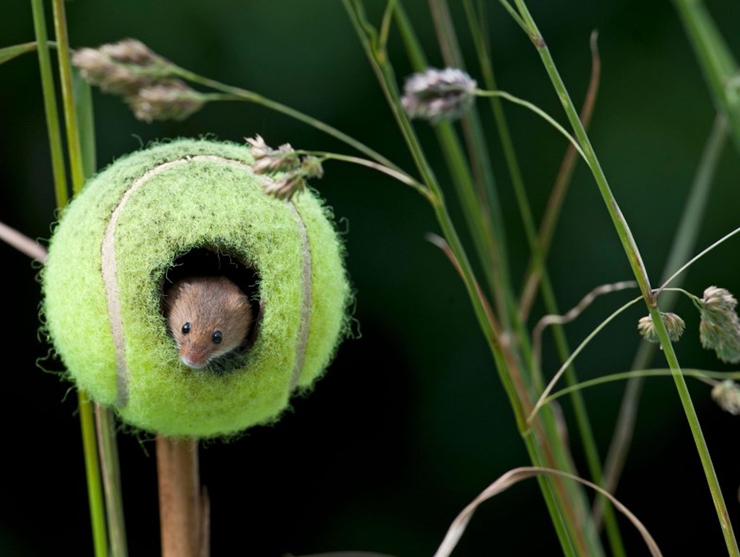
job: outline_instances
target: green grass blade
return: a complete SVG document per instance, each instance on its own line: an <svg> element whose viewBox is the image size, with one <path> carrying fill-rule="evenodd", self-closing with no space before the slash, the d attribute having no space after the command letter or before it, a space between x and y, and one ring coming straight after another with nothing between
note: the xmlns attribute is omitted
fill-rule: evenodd
<svg viewBox="0 0 740 557"><path fill-rule="evenodd" d="M740 553L708 447L676 355L653 295L648 276L639 249L628 224L609 186L607 179L579 117L546 43L528 9L524 0L515 0L519 12L530 31L530 35L556 92L588 160L590 168L641 291L669 367L672 369L677 391L697 449L729 554L735 557L740 557Z"/></svg>
<svg viewBox="0 0 740 557"><path fill-rule="evenodd" d="M53 0L54 21L56 38L58 46L57 55L62 94L63 108L66 125L67 144L73 193L78 193L82 188L85 181L76 109L75 111L71 66L71 52L67 33L66 16L63 0Z"/></svg>
<svg viewBox="0 0 740 557"><path fill-rule="evenodd" d="M56 203L57 207L61 209L67 204L69 198L63 150L63 146L56 96L56 91L50 57L48 37L42 0L31 0L39 63L47 130L49 142Z"/></svg>
<svg viewBox="0 0 740 557"><path fill-rule="evenodd" d="M476 187L476 179L453 126L447 122L441 122L433 127L446 163L472 239L492 296L504 328L509 329L508 293L513 292L511 288L505 242L503 218L495 191L490 164L477 139L472 140L472 148L476 151L473 160L477 162L475 174L480 185ZM399 2L396 6L395 19L413 70L420 72L426 70L429 66L413 27ZM477 137L482 135L477 117L473 116L468 125L471 134ZM451 59L447 62L452 65L459 56L457 47L449 44L447 48ZM450 36L450 30L440 33L444 36Z"/></svg>
<svg viewBox="0 0 740 557"><path fill-rule="evenodd" d="M41 73L41 77L51 153L52 167L54 178L56 202L59 209L63 208L68 202L68 194L60 125L55 95L55 88L48 43L43 4L42 0L31 0ZM95 440L95 431L92 404L84 391L78 390L79 411L87 482L94 551L96 557L107 557L108 549L103 492L100 477L100 472ZM60 56L70 57L66 40L59 43ZM80 188L82 175L80 169L79 176ZM62 10L63 19L63 3L57 8ZM54 20L58 22L58 12ZM82 168L80 156L79 168Z"/></svg>
<svg viewBox="0 0 740 557"><path fill-rule="evenodd" d="M110 541L111 557L127 557L128 553L124 515L120 470L114 423L115 418L111 409L95 404L95 413L97 420L97 435L105 496L107 524Z"/></svg>
<svg viewBox="0 0 740 557"><path fill-rule="evenodd" d="M615 373L580 382L579 384L566 387L553 393L544 399L544 403L546 404L574 391L581 390L618 381L631 380L638 377L644 379L650 377L672 377L672 371L667 368L661 369L646 369ZM716 372L705 370L689 368L683 368L681 371L684 376L701 380L713 379L718 382L723 380L732 379L736 380L740 379L740 372L728 372L726 371Z"/></svg>
<svg viewBox="0 0 740 557"><path fill-rule="evenodd" d="M72 81L74 104L79 131L82 162L83 174L85 180L89 179L97 170L96 157L96 139L91 87L81 76L75 67L72 72Z"/></svg>
<svg viewBox="0 0 740 557"><path fill-rule="evenodd" d="M26 43L0 48L0 64L1 64L21 55L32 52L36 50L36 42L30 42Z"/></svg>
<svg viewBox="0 0 740 557"><path fill-rule="evenodd" d="M676 234L662 276L662 283L690 257L695 248L696 241L701 228L709 194L717 166L728 137L727 119L720 115L716 119L703 153L687 199L683 213L679 221ZM631 444L635 425L637 409L644 382L643 378L638 376L628 381L621 404L614 432L605 463L604 482L605 488L613 493L616 488ZM633 361L632 368L636 370L646 368L652 360L656 350L656 345L651 343L642 343ZM670 311L675 302L676 292L666 292L661 295L660 303L662 311ZM685 274L674 279L673 284L678 287L685 278Z"/></svg>
<svg viewBox="0 0 740 557"><path fill-rule="evenodd" d="M455 189L463 207L465 217L480 258L485 264L497 245L504 242L504 235L492 236L481 226L485 223L478 218L487 198L479 197L485 189L475 185L467 160L463 158L462 149L452 126L448 122L435 125L435 132L448 165ZM594 529L585 530L576 526L586 520L588 513L582 491L575 485L559 483L552 486L549 479L540 484L563 550L569 555L578 547L581 553L587 550L592 555L601 555L602 551L597 536L583 536L584 532L596 534ZM537 436L523 435L533 462L543 464L542 450L537 443L550 447L550 464L568 469L571 465L567 451L561 446L554 417L550 412L543 417ZM415 34L402 9L397 5L396 17L398 26L414 69L421 72L428 67L425 58ZM463 128L469 135L468 146L473 167L477 173L490 173L487 158L479 155L481 149L488 150L475 134L477 129L482 134L482 129L476 127L475 114L467 129L463 121ZM516 309L507 271L504 283L493 281L493 293L498 295L497 306L503 319L511 311L516 318ZM438 35L445 51L447 65L461 67L457 46L454 42L454 31L443 21ZM446 4L442 1L435 0L433 7L437 13L437 20L447 20ZM501 227L503 219L493 214L494 221ZM497 241L490 247L486 247L485 239ZM497 206L497 200L493 197L492 208Z"/></svg>
<svg viewBox="0 0 740 557"><path fill-rule="evenodd" d="M738 75L738 65L709 13L703 3L698 0L673 0L683 23L690 41L693 47L717 108L726 115L736 148L740 151L740 89L729 82Z"/></svg>
<svg viewBox="0 0 740 557"><path fill-rule="evenodd" d="M100 469L96 447L96 437L92 403L84 391L78 390L79 411L82 435L84 457L88 490L88 498L90 510L94 550L95 557L107 557L108 553L104 498L100 474Z"/></svg>
<svg viewBox="0 0 740 557"><path fill-rule="evenodd" d="M99 460L105 499L105 513L111 557L127 557L128 554L119 461L112 409L95 404L96 429ZM78 134L80 141L83 175L86 181L96 172L96 139L91 88L74 67L72 73L72 86L76 120L79 130Z"/></svg>

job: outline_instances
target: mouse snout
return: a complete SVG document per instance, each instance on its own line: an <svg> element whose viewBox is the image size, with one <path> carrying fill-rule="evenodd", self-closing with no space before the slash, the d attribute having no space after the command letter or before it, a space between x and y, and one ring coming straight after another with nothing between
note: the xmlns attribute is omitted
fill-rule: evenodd
<svg viewBox="0 0 740 557"><path fill-rule="evenodd" d="M194 344L192 345L186 345L182 346L179 352L180 358L183 363L191 368L200 369L207 366L212 356L210 346Z"/></svg>

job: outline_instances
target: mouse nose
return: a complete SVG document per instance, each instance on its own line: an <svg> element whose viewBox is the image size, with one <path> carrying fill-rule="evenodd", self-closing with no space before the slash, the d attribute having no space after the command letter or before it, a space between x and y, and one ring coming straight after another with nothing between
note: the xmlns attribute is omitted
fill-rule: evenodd
<svg viewBox="0 0 740 557"><path fill-rule="evenodd" d="M189 356L184 356L180 358L185 365L194 369L203 369L208 364L208 360L204 358L192 358Z"/></svg>
<svg viewBox="0 0 740 557"><path fill-rule="evenodd" d="M180 358L183 363L189 367L196 369L201 369L207 366L209 359L209 355L206 348L197 346L187 347L187 350L180 350Z"/></svg>

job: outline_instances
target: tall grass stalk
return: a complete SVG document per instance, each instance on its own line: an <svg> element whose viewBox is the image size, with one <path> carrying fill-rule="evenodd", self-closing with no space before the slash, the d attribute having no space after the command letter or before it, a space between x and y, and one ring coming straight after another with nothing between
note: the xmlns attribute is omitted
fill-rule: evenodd
<svg viewBox="0 0 740 557"><path fill-rule="evenodd" d="M63 112L66 125L67 147L73 194L79 193L84 185L85 180L83 159L73 89L73 81L71 69L71 59L65 11L64 0L52 0L56 41L58 45L57 50L63 105Z"/></svg>
<svg viewBox="0 0 740 557"><path fill-rule="evenodd" d="M738 75L738 65L712 18L701 0L673 0L683 23L715 102L727 118L729 126L736 149L740 152L740 97L737 86L733 83L733 79Z"/></svg>
<svg viewBox="0 0 740 557"><path fill-rule="evenodd" d="M527 295L527 285L531 285L530 294L533 300L537 278L541 281L541 287L546 309L551 314L559 314L553 287L545 266L545 255L563 198L576 160L575 153L581 151L577 145L570 145L563 163L562 180L553 191L554 199L548 206L549 210L543 222L544 234L538 234L501 100L498 96L491 95L490 102L511 180L531 254L531 280L526 280L523 296ZM485 31L482 26L486 20L485 5L480 3L478 14L470 0L464 0L464 6L470 31L472 36L486 88L491 92L498 89L495 79ZM579 391L574 390L571 397L577 426L584 449L590 473L596 483L601 483L602 475L601 461L585 403ZM584 111L580 117L586 125L594 104L594 99L599 79L598 70L600 66L594 37L592 37L592 75ZM606 506L606 528L612 552L616 557L626 555L616 519L611 506ZM570 351L562 326L555 326L554 333L558 353L562 361L568 360ZM531 371L535 388L542 389L542 369L536 368ZM574 367L570 366L565 373L568 385L575 386L578 382ZM519 312L519 321L523 324L526 312ZM520 308L526 302L522 298Z"/></svg>
<svg viewBox="0 0 740 557"><path fill-rule="evenodd" d="M729 554L735 556L740 554L727 510L708 448L675 353L653 295L649 280L639 250L626 221L608 184L607 180L567 90L558 72L554 61L536 24L523 0L515 0L518 11L541 58L548 74L584 152L606 206L636 278L654 325L667 361L673 373L675 383L701 461Z"/></svg>
<svg viewBox="0 0 740 557"><path fill-rule="evenodd" d="M387 98L398 124L422 176L439 200L435 207L437 219L457 261L481 324L494 356L501 379L506 388L526 446L534 464L573 470L572 461L562 442L555 416L548 410L533 430L529 431L521 420L523 410L531 406L530 389L523 371L527 362L531 361L529 354L517 354L509 340L510 335L499 327L491 327L484 320L483 304L467 256L449 217L440 187L427 163L413 129L404 114L399 110L400 100L394 77L384 52L378 52L375 31L365 18L361 3L346 0L345 5L351 17L372 67ZM561 546L566 553L601 555L603 551L593 529L588 527L585 495L580 491L558 480L551 486L545 483L540 483L550 512L558 531ZM505 314L517 305L510 303L514 296L509 293L501 311ZM459 196L464 206L471 189L467 187ZM484 231L468 222L473 235L481 235ZM401 30L407 44L410 40L405 25Z"/></svg>
<svg viewBox="0 0 740 557"><path fill-rule="evenodd" d="M459 140L452 124L443 121L434 127L441 150L445 155L456 190L466 215L473 215L466 222L476 247L476 254L488 278L490 295L496 299L498 312L505 330L519 325L510 316L513 295L503 214L486 138L477 108L474 104L461 118L460 125L467 153L467 162L462 149L463 142ZM466 67L446 0L429 0L439 44L446 66L465 70ZM402 36L415 72L423 72L429 65L410 23L405 18Z"/></svg>
<svg viewBox="0 0 740 557"><path fill-rule="evenodd" d="M31 0L41 75L41 80L49 139L57 209L64 209L69 199L62 136L56 100L56 93L46 28L43 0ZM97 452L97 440L92 402L84 391L78 390L78 401L92 529L95 557L104 557L108 555L108 538L104 495ZM77 120L78 111L86 112L85 107L75 103L64 7L63 2L55 2L53 6L57 53L67 134L69 161L72 177L72 188L75 193L83 188L85 177ZM109 427L104 434L108 445L115 442ZM122 557L126 554L117 552L115 556ZM125 544L125 528L122 539Z"/></svg>
<svg viewBox="0 0 740 557"><path fill-rule="evenodd" d="M663 285L670 278L673 272L688 260L694 248L700 229L715 171L728 136L728 129L725 117L718 114L709 136L687 199L684 210L676 230L676 235L663 272ZM640 397L645 378L639 375L627 381L615 428L605 462L604 487L611 492L615 491L632 439ZM640 346L632 364L632 370L640 370L648 367L655 354L656 344L644 342ZM661 295L661 308L665 311L672 310L677 293L666 292ZM672 284L678 287L686 275L682 275ZM597 509L596 517L598 522L599 513Z"/></svg>
<svg viewBox="0 0 740 557"><path fill-rule="evenodd" d="M50 55L44 9L42 0L31 0L36 40L36 49L38 56L47 130L51 159L55 198L57 207L62 209L67 203L69 198L61 132L56 96L56 89Z"/></svg>

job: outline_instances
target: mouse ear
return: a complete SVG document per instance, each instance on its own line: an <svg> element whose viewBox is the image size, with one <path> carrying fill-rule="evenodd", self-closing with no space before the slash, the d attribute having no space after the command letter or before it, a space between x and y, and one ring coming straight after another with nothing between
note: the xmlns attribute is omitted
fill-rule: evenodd
<svg viewBox="0 0 740 557"><path fill-rule="evenodd" d="M203 140L184 139L158 145L121 158L91 180L64 213L51 239L48 258L42 273L45 329L73 381L98 403L113 406L123 420L136 428L169 436L210 437L232 435L258 423L274 421L286 407L294 390L309 387L322 373L333 356L337 343L348 331L347 313L351 292L344 266L344 248L333 226L331 212L308 189L287 202L266 195L262 189L272 181L251 171L253 160L247 146ZM189 369L181 363L162 314L163 286L178 273L184 277L183 261L202 266L215 257L240 262L249 269L252 304L260 310L254 338L250 340L248 352L237 355L221 373Z"/></svg>

